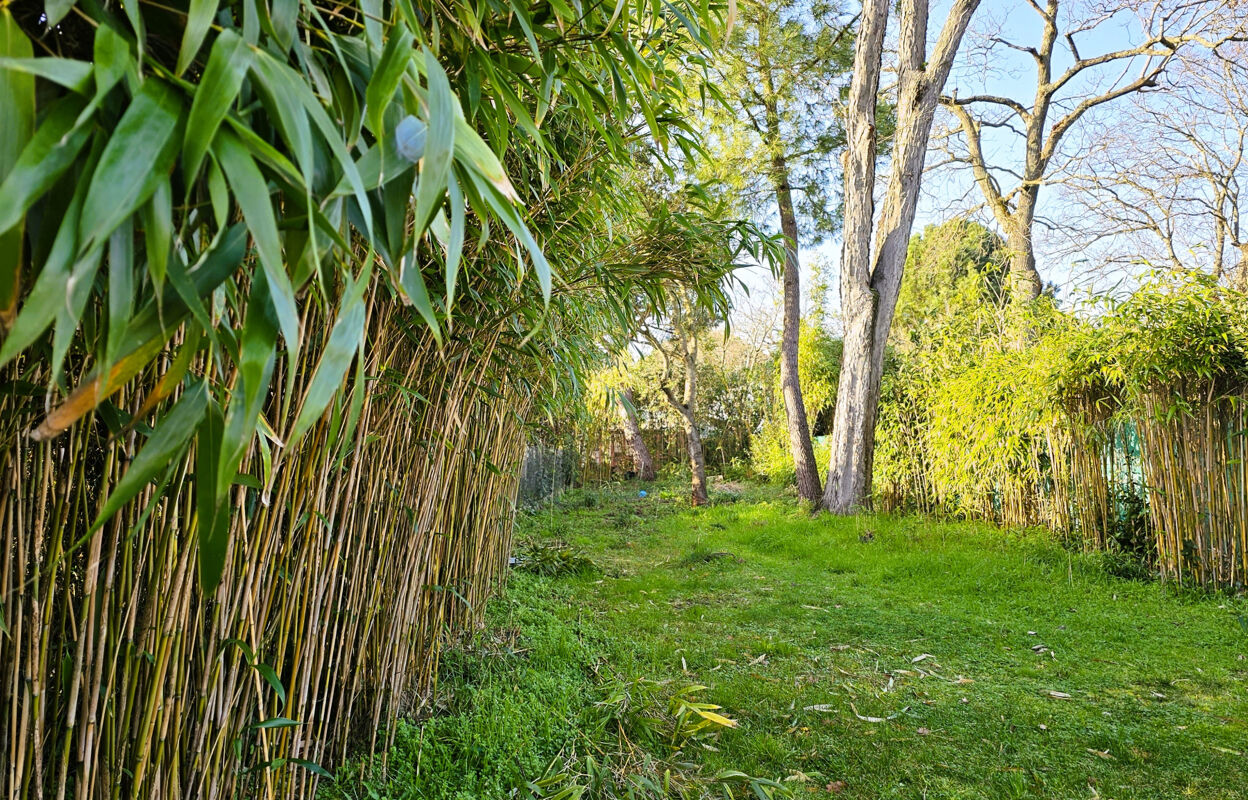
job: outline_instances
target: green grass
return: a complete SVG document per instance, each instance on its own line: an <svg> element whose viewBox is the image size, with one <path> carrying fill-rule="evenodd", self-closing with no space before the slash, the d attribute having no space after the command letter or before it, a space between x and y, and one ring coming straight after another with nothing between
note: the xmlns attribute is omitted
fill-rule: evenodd
<svg viewBox="0 0 1248 800"><path fill-rule="evenodd" d="M767 501L773 490L748 489L740 499L699 510L684 509L679 488L639 499L634 486L576 494L522 522L526 536L564 539L599 565L557 578L517 572L488 610L486 630L443 662L436 714L401 728L386 773L358 778L359 765L345 771L334 793L346 797L493 798L531 796L522 786L556 764L591 756L620 770L660 772L639 762L646 754L705 779L726 768L781 781L794 795L857 798L1246 798L1248 788L1248 609L1242 599L1184 594L1161 584L1129 581L1107 575L1098 558L1067 552L1043 534L903 517L814 518L790 501ZM661 741L645 740L624 764L615 725L598 701L636 677L668 682L661 691L704 683L699 698L719 705L741 725L672 754Z"/></svg>

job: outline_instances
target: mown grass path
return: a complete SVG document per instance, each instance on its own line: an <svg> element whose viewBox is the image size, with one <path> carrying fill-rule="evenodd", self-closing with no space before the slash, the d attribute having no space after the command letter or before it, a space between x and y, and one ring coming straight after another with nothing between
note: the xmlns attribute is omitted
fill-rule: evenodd
<svg viewBox="0 0 1248 800"><path fill-rule="evenodd" d="M555 754L593 747L594 704L611 683L641 677L707 685L704 696L741 724L691 756L708 775L726 767L784 781L797 795L857 798L1248 798L1248 610L1241 599L1185 595L1165 586L1110 577L1094 558L1071 554L1043 535L901 517L813 518L791 502L761 501L755 489L738 501L690 511L666 493L642 499L628 488L569 497L525 522L529 536L563 538L592 558L603 572L553 578L518 575L489 613L490 630L473 646L446 661L444 714L402 732L388 793L434 797L505 796L520 778L534 778ZM418 739L425 765L419 776L410 769Z"/></svg>

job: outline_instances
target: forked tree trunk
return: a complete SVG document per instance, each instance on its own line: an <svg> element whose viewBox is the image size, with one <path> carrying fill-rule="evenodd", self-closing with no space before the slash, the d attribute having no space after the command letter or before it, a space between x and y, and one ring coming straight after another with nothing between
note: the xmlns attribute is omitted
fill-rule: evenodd
<svg viewBox="0 0 1248 800"><path fill-rule="evenodd" d="M701 437L697 425L697 387L696 382L698 350L698 343L694 327L685 319L683 311L678 311L674 317L675 342L679 348L679 356L684 368L684 379L682 392L680 396L666 383L671 356L656 338L650 337L651 343L663 354L666 367L661 389L668 402L680 415L685 434L691 469L691 504L695 506L705 505L708 501L705 458Z"/></svg>
<svg viewBox="0 0 1248 800"><path fill-rule="evenodd" d="M874 114L890 0L865 0L861 13L846 127L844 241L841 272L842 310L845 322L844 347L833 427L831 463L822 506L833 513L849 513L870 505L875 430L886 343L898 296L934 112L958 46L979 0L956 0L930 58L926 54L928 0L902 0L899 11L897 121L892 157L892 167L877 224L873 198L877 145Z"/></svg>
<svg viewBox="0 0 1248 800"><path fill-rule="evenodd" d="M635 409L634 395L631 389L627 389L621 391L622 396L617 402L626 438L633 455L635 469L638 479L645 481L652 481L656 479L656 473L653 460L643 438L638 418Z"/></svg>
<svg viewBox="0 0 1248 800"><path fill-rule="evenodd" d="M800 383L799 368L799 349L801 312L800 267L798 255L798 231L788 178L787 165L782 157L776 157L774 166L779 183L776 190L781 226L785 244L785 257L783 269L783 324L780 354L780 385L785 407L790 447L794 463L798 495L804 500L817 503L822 491L814 455L809 424Z"/></svg>

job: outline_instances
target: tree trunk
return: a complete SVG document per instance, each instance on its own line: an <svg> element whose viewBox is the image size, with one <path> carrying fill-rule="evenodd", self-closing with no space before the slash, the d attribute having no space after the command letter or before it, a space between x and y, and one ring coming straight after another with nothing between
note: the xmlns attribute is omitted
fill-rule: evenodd
<svg viewBox="0 0 1248 800"><path fill-rule="evenodd" d="M1037 200L1033 192L1030 198L1024 195L1017 210L1009 217L1009 224L1005 226L1006 240L1009 252L1009 273L1012 299L1018 302L1029 302L1039 298L1043 288L1043 282L1037 270L1034 247L1031 235L1034 217L1034 206Z"/></svg>
<svg viewBox="0 0 1248 800"><path fill-rule="evenodd" d="M708 504L708 496L705 461L702 440L696 424L692 410L680 408L680 413L684 423L691 468L691 506L702 506Z"/></svg>
<svg viewBox="0 0 1248 800"><path fill-rule="evenodd" d="M892 167L876 229L873 225L876 147L875 110L889 0L865 0L862 7L846 129L848 142L845 158L845 229L841 271L842 307L845 323L844 345L832 439L832 458L822 504L829 512L845 514L870 505L875 431L886 344L900 288L905 256L915 214L929 136L937 103L959 44L979 0L956 0L930 58L926 50L928 0L901 0L898 48L897 130L892 155ZM876 244L872 259L872 230Z"/></svg>
<svg viewBox="0 0 1248 800"><path fill-rule="evenodd" d="M640 426L635 409L634 396L632 390L627 388L621 391L622 396L617 401L626 438L633 454L635 469L638 478L643 481L652 481L656 479L656 473L653 460L643 438Z"/></svg>
<svg viewBox="0 0 1248 800"><path fill-rule="evenodd" d="M785 259L783 269L783 326L780 353L780 385L785 406L790 447L793 458L799 497L810 502L817 502L822 492L812 446L810 429L799 378L799 342L801 311L800 266L798 255L798 231L788 178L787 165L783 157L777 156L772 160L777 182L776 193L782 232L785 240Z"/></svg>

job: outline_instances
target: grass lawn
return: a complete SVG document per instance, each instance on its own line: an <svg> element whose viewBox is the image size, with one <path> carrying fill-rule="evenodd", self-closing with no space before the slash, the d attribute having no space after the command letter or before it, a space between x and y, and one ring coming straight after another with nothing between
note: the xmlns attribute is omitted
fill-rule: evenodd
<svg viewBox="0 0 1248 800"><path fill-rule="evenodd" d="M713 780L726 769L778 781L791 795L860 798L1248 798L1248 603L1223 596L1196 597L1162 585L1112 577L1098 558L1070 553L1043 534L903 517L815 518L769 489L748 488L703 510L685 509L683 492L629 487L576 493L522 521L522 537L566 540L597 567L553 578L518 571L488 610L486 627L473 641L445 656L435 713L421 721L402 724L385 773L360 777L361 764L344 769L329 797L491 798L575 796L601 769L662 783L666 769L692 796L756 796L745 779ZM701 731L673 753L670 697L691 684L704 685L695 698L718 705L739 727ZM547 776L539 794L524 784Z"/></svg>

